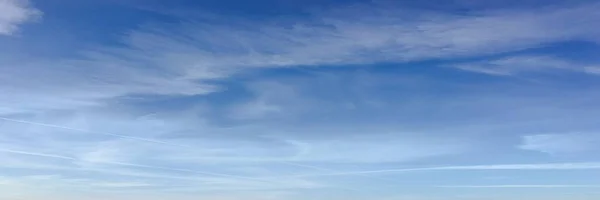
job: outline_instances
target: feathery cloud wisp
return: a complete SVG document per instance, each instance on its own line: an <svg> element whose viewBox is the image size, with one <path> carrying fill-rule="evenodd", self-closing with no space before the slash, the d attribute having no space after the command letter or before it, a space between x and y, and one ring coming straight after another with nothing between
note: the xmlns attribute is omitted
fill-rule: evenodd
<svg viewBox="0 0 600 200"><path fill-rule="evenodd" d="M600 136L597 134L573 133L568 133L566 134L549 134L527 135L522 137L523 143L518 147L524 150L537 151L550 154L558 154L579 153L589 151L598 150L600 149L597 144L600 142Z"/></svg>
<svg viewBox="0 0 600 200"><path fill-rule="evenodd" d="M0 0L0 35L11 35L15 33L19 29L19 25L37 18L41 16L42 12L30 6L30 5L28 0Z"/></svg>
<svg viewBox="0 0 600 200"><path fill-rule="evenodd" d="M64 183L64 189L79 189L85 185L96 191L145 188L144 192L202 193L206 191L287 190L334 188L364 188L373 181L382 181L380 173L415 172L424 179L440 179L434 174L443 171L468 176L474 171L523 170L588 170L600 169L600 163L565 163L498 165L467 165L464 160L480 163L501 162L489 154L514 150L514 141L539 124L553 124L546 129L577 127L567 123L551 123L577 115L587 124L598 115L595 104L582 105L578 98L582 93L590 103L599 99L590 89L563 90L502 81L488 82L471 73L465 80L440 75L433 66L491 56L513 55L530 48L546 48L550 44L575 41L597 46L599 31L595 25L600 19L597 1L563 6L488 10L462 12L426 11L400 7L366 4L338 7L288 18L271 17L267 19L221 16L211 19L160 20L130 29L120 41L92 41L91 49L71 51L59 57L0 56L0 73L0 94L0 160L5 164L0 168L48 177L19 176L14 179L56 182L56 184L30 184L34 187ZM595 68L566 60L547 56L517 56L463 65L460 69L500 75L507 75L552 69L597 73ZM307 75L304 71L329 72L327 80L307 79L289 82L294 86L268 84L248 89L245 84L258 78L263 83ZM380 77L361 79L343 78L345 71L357 69L392 73L390 84L379 85ZM522 147L541 151L566 151L569 144L552 142L537 136ZM390 62L405 66L402 70L381 67L377 64ZM414 168L381 170L361 170L391 168L410 162ZM422 81L396 81L409 77L424 76ZM205 104L209 114L194 109L197 104ZM42 41L35 40L26 49L46 44ZM442 184L455 185L457 180L450 177ZM329 69L322 67L350 65L355 67ZM307 66L315 66L309 70L292 69ZM383 183L377 182L372 187L380 189ZM311 86L302 87L300 82L310 82ZM116 34L99 31L102 36ZM59 44L51 48L69 48ZM156 113L151 116L137 117L148 113ZM73 183L83 178L91 180ZM309 174L304 177L290 174Z"/></svg>
<svg viewBox="0 0 600 200"><path fill-rule="evenodd" d="M1 64L8 66L19 66L19 70L0 68L0 74L11 74L1 79L13 86L4 89L14 95L0 98L0 108L10 108L4 112L34 112L40 109L59 109L105 105L107 100L130 95L144 94L157 95L195 95L211 93L222 89L217 85L208 81L226 78L249 69L322 65L365 64L383 62L401 62L443 58L470 57L525 49L551 43L576 40L581 41L595 42L599 31L593 26L600 18L598 3L589 3L574 6L538 8L534 10L501 10L473 15L427 12L400 8L363 5L354 6L362 11L369 10L357 18L353 9L335 9L327 13L314 13L307 18L266 21L233 19L221 20L199 20L195 22L176 24L160 24L130 31L123 40L123 47L105 46L86 51L81 59L65 59ZM260 112L273 112L278 108L264 106ZM245 117L251 117L261 114L249 110ZM26 80L22 77L34 77Z"/></svg>
<svg viewBox="0 0 600 200"><path fill-rule="evenodd" d="M453 64L451 66L457 69L473 72L501 76L506 76L517 75L522 73L541 72L553 70L559 70L577 72L591 74L598 74L594 72L593 63L581 63L574 61L549 56L535 55L522 55L518 56L506 57L482 61Z"/></svg>

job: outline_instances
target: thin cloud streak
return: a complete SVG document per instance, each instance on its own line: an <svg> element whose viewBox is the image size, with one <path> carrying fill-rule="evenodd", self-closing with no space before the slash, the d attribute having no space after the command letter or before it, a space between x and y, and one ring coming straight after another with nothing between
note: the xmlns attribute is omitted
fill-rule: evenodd
<svg viewBox="0 0 600 200"><path fill-rule="evenodd" d="M257 178L240 176L225 174L192 170L188 169L174 168L155 166L130 163L118 162L90 162L72 157L50 154L36 152L22 151L6 149L0 149L0 152L3 152L23 155L43 157L81 162L92 163L106 164L142 168L173 171L193 173L207 175L239 179L257 181L266 182L270 182L270 181Z"/></svg>
<svg viewBox="0 0 600 200"><path fill-rule="evenodd" d="M587 73L596 71L585 63L576 63L559 57L525 56L469 63L473 60L510 55L572 41L595 45L600 44L596 36L600 33L594 25L600 19L598 2L543 7L456 12L430 11L366 3L328 8L324 11L282 17L272 16L266 20L247 17L217 16L213 19L149 20L149 24L133 27L125 33L104 32L97 26L99 38L111 35L107 40L89 41L91 50L69 50L63 57L50 58L26 57L22 60L0 62L0 69L0 90L10 95L0 95L0 122L6 122L0 137L0 160L17 167L0 167L32 174L54 169L18 167L41 163L66 167L59 175L71 178L87 178L106 182L105 186L127 187L146 182L156 186L142 192L158 192L181 189L178 194L192 192L203 195L203 190L263 190L287 190L304 194L300 189L317 188L299 199L310 199L310 195L337 188L356 191L352 196L383 189L385 194L415 186L385 184L383 174L418 172L423 180L435 179L435 184L421 187L508 188L568 188L576 185L521 185L528 182L509 182L515 185L459 185L464 178L479 170L588 170L581 173L595 173L600 167L591 154L584 155L589 163L553 163L546 155L532 159L543 164L469 165L471 157L483 163L497 163L489 149L500 150L506 156L516 150L514 143L526 130L512 122L529 123L539 115L550 118L555 115L594 119L597 112L575 112L580 110L593 111L595 104L581 105L567 97L521 99L503 87L503 83L474 78L482 75L465 73L466 77L441 77L434 65L449 66L456 62L465 62L462 70L505 76L550 70L566 70ZM240 104L250 95L240 86L256 79L266 80L296 77L295 72L275 73L262 69L314 67L309 71L328 70L322 67L360 65L361 70L393 72L377 63L392 63L401 67L409 65L406 76L426 76L423 82L402 81L383 86L369 78L362 83L353 79L332 89L330 81L297 81L319 84L307 94L276 93L256 96L256 101ZM107 115L62 123L12 116L40 116L62 122L67 115L84 115L98 110ZM137 113L162 113L166 116L137 123L129 120ZM542 107L532 106L531 115L496 113L498 109L526 112L532 102L553 102ZM483 135L505 127L515 129L489 137L472 137L474 132ZM557 150L557 146L533 141L529 147ZM338 71L355 70L358 66L336 68L331 77L342 78ZM458 174L440 180L435 172ZM247 129L219 129L225 126L254 126ZM390 132L390 137L379 137L380 129ZM223 110L237 111L237 115L221 115ZM594 88L576 88L581 93L592 92ZM125 36L121 41L112 41L114 34ZM273 87L259 87L260 91L274 91ZM173 111L179 109L187 111L182 117ZM297 145L277 140L299 140ZM566 108L549 111L545 108L562 106ZM66 46L45 45L60 50ZM283 137L265 138L261 135L274 135ZM427 123L427 128L421 130L420 123ZM377 129L361 128L373 124ZM520 162L507 157L505 162ZM559 184L574 184L566 179ZM188 134L195 138L177 137ZM394 80L405 77L392 75ZM86 134L56 134L72 132ZM558 173L557 178L568 178ZM197 102L202 108L193 108Z"/></svg>
<svg viewBox="0 0 600 200"><path fill-rule="evenodd" d="M390 173L406 172L427 171L445 171L478 170L589 170L600 169L600 162L587 162L583 163L563 163L541 164L519 164L497 165L483 165L461 166L432 167L424 168L416 168L394 169L382 170L360 171L340 173L322 174L307 175L303 175L293 176L294 177L308 177L331 176L342 176L346 175L367 174Z"/></svg>
<svg viewBox="0 0 600 200"><path fill-rule="evenodd" d="M600 188L600 185L446 185L444 186L437 186L435 187L446 188L550 188L548 189L557 188Z"/></svg>
<svg viewBox="0 0 600 200"><path fill-rule="evenodd" d="M43 157L50 158L68 160L77 160L76 158L72 157L64 156L60 155L50 154L35 152L23 151L7 149L0 149L0 153L1 152L16 154L32 156Z"/></svg>
<svg viewBox="0 0 600 200"><path fill-rule="evenodd" d="M68 130L81 132L105 135L117 137L125 139L129 139L138 141L154 143L158 144L175 146L186 147L186 146L178 144L170 143L162 141L154 140L153 139L137 137L124 135L111 133L101 132L92 131L81 129L74 128L63 126L56 125L43 123L29 121L13 119L10 118L0 117L0 121L1 120L12 122L32 125L48 127Z"/></svg>
<svg viewBox="0 0 600 200"><path fill-rule="evenodd" d="M139 164L122 162L104 161L93 161L93 162L80 159L73 157L64 156L60 155L43 153L27 151L23 151L7 149L0 149L0 152L2 152L23 155L49 158L65 160L82 163L103 164L119 166L150 169L168 171L189 173L228 178L257 182L272 184L277 185L285 184L286 183L279 180L275 180L267 178L257 177L251 177L235 175L220 173L187 169L182 168L164 167L160 166ZM329 186L343 190L354 191L360 191L360 190L352 188L341 186ZM93 169L78 168L74 168L70 170L98 171ZM301 165L307 168L310 166ZM163 178L173 178L171 177L160 177Z"/></svg>
<svg viewBox="0 0 600 200"><path fill-rule="evenodd" d="M126 139L130 139L138 141L184 147L190 147L181 145L160 141L145 138L135 137L109 133L92 131L50 124L29 121L12 119L10 118L0 117L0 120L3 120L11 122L55 128L90 133L113 136ZM154 166L119 162L111 162L103 161L98 163L117 165L144 168L173 171L195 173L199 174L215 176L232 178L255 181L273 183L269 179L257 178L210 172L185 169ZM55 158L78 161L79 162L88 162L76 158L63 156L31 152L8 150L0 150L5 152L36 156L39 156L51 158ZM276 162L302 168L333 172L337 172L337 170L329 169L313 166L284 161L276 161ZM340 189L356 191L356 189L347 188L343 187L339 187ZM364 175L363 175L358 176L369 177ZM373 177L371 178L378 179Z"/></svg>
<svg viewBox="0 0 600 200"><path fill-rule="evenodd" d="M29 121L12 119L10 118L0 117L0 120L3 120L11 122L27 124L69 130L90 133L106 135L113 136L126 139L130 139L138 141L169 145L184 147L190 147L187 146L176 144L144 138L123 135L110 133L92 131L62 126L50 124ZM109 162L103 162L101 163L136 167L158 169L175 171L186 172L201 173L199 174L218 176L235 178L239 178L248 180L252 180L265 181L264 179L238 176L233 175L209 172L201 172L192 170L182 169L168 168L144 165L134 164L129 163ZM297 163L298 162L284 161L274 161L274 162L302 168L310 169L335 173L344 173L338 170ZM378 177L370 176L364 173L355 174L354 175L370 179L392 181L388 179L382 179ZM60 158L68 158L70 157L56 156L45 154L30 153L29 155L37 155L41 156L48 155L47 157ZM77 160L74 158L69 158L72 160Z"/></svg>
<svg viewBox="0 0 600 200"><path fill-rule="evenodd" d="M461 63L451 65L449 66L460 70L497 76L514 76L525 73L543 72L557 70L571 72L576 72L594 75L598 74L589 70L592 65L598 63L589 63L581 62L544 55L520 55L518 56L512 56L496 59L473 62Z"/></svg>
<svg viewBox="0 0 600 200"><path fill-rule="evenodd" d="M69 127L50 124L28 121L12 119L10 118L0 117L0 120L3 120L11 122L33 125L76 131L88 133L100 134L105 135L113 136L126 139L131 139L144 142L149 142L153 143L169 145L185 147L190 147L187 146L160 141L144 138L123 135L110 133L91 131ZM29 152L9 150L1 150L10 153L16 153L30 155L47 157L56 158L61 158L73 160L78 160L75 158L48 154ZM106 163L130 166L149 168L160 169L164 169L185 172L191 172L198 173L197 171L182 169L167 168L150 166L146 165L131 164L127 163L109 162L104 162ZM334 171L336 170L327 169L314 166L299 164L291 162L281 161L278 163L286 164L298 167L314 169L321 170ZM254 179L249 177L242 177L224 174L214 173L200 172L200 173L208 175L224 176L229 177L248 179Z"/></svg>

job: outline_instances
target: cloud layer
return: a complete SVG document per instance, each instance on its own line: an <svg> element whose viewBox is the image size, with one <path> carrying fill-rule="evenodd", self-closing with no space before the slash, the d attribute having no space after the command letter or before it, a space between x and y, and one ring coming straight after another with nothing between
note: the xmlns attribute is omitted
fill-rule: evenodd
<svg viewBox="0 0 600 200"><path fill-rule="evenodd" d="M475 191L482 188L555 188L555 192L594 188L599 184L592 176L600 167L595 157L599 128L595 119L600 116L597 59L569 52L580 52L579 48L562 48L574 43L588 45L593 53L599 45L600 4L594 1L570 4L448 12L444 10L424 10L383 3L350 4L292 16L272 16L265 18L217 15L193 15L187 18L136 10L150 21L120 33L106 32L96 26L99 37L81 42L86 49L70 49L68 45L51 47L69 54L49 57L9 50L10 59L0 56L0 183L0 198L33 199L49 196L59 199L90 198L96 194L105 199L123 198L142 199L190 198L219 199L395 199L399 188L416 195L415 199L440 199L461 194L443 188L461 188ZM42 13L26 1L0 0L0 35L15 35L22 24L40 17ZM490 181L488 176L503 176L507 179ZM46 46L43 41L23 49ZM117 41L107 35L119 35ZM5 37L0 42L17 38Z"/></svg>
<svg viewBox="0 0 600 200"><path fill-rule="evenodd" d="M14 67L2 68L2 80L15 86L5 89L14 95L2 99L2 109L10 112L40 109L60 109L71 107L98 105L109 99L130 95L144 94L161 95L193 95L210 93L220 90L218 86L207 81L220 80L250 69L269 67L362 64L385 62L398 62L478 56L534 48L546 44L569 41L595 41L599 33L592 24L600 19L596 11L600 5L592 3L577 6L557 7L545 7L533 10L503 10L479 13L475 15L455 15L373 5L359 5L336 9L327 13L314 13L309 19L262 21L255 21L234 19L206 20L194 20L188 23L151 25L129 32L120 47L108 46L86 51L82 59L70 59L39 61L25 61L1 63L6 66L19 66L19 71ZM483 71L496 74L507 74L515 70L525 70L547 66L565 68L578 67L550 58L535 57L531 58L512 58L494 62L494 66L507 65L511 67L495 67L488 69L475 64L461 65L460 69ZM358 20L352 14L361 10L368 10ZM532 64L533 60L540 60L546 64L520 67ZM23 77L36 77L29 80ZM591 72L593 68L585 70Z"/></svg>

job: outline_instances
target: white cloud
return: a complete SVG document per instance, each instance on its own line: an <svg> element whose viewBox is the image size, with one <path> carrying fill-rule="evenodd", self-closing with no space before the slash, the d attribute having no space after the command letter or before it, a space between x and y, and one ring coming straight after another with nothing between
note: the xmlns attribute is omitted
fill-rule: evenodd
<svg viewBox="0 0 600 200"><path fill-rule="evenodd" d="M537 55L522 55L518 56L512 56L482 61L462 63L451 65L453 67L462 70L492 75L507 76L516 75L524 73L538 72L542 72L556 70L562 70L585 73L591 74L595 74L595 68L588 64L549 56Z"/></svg>
<svg viewBox="0 0 600 200"><path fill-rule="evenodd" d="M402 8L361 5L353 7L361 9L335 9L325 13L314 13L308 18L265 21L254 21L234 19L223 16L223 20L209 20L178 24L159 24L130 31L123 40L124 46L120 47L105 46L86 51L80 60L68 58L45 60L36 59L7 62L3 66L20 66L0 68L2 90L13 95L0 97L0 110L4 113L37 112L41 109L76 109L81 107L100 106L118 97L141 94L172 95L196 95L210 93L221 89L208 81L229 77L243 70L270 67L321 65L363 64L382 62L399 62L443 58L470 57L525 49L551 43L576 40L595 42L600 30L592 25L600 19L597 11L600 4L592 3L575 6L512 10L499 10L471 15L426 12ZM263 111L247 111L248 117L277 109L258 102Z"/></svg>
<svg viewBox="0 0 600 200"><path fill-rule="evenodd" d="M600 149L597 144L600 142L600 135L596 134L574 133L570 133L566 134L543 134L522 136L522 144L518 147L525 150L537 151L550 154L565 154L582 153L586 152Z"/></svg>
<svg viewBox="0 0 600 200"><path fill-rule="evenodd" d="M319 134L311 135L294 135L274 134L281 137L264 138L260 135L276 132L270 128L260 129L249 129L239 128L223 129L207 127L193 119L181 118L177 115L163 116L155 113L152 117L135 118L119 115L112 110L110 116L83 112L76 114L41 115L36 117L25 117L21 120L3 120L0 124L0 147L0 161L9 165L0 166L0 169L18 169L28 173L39 173L50 172L66 176L90 179L95 184L88 184L92 190L112 190L120 187L105 187L112 184L143 183L166 189L187 188L197 192L199 187L205 190L283 190L303 188L354 188L341 183L331 183L331 180L306 179L299 177L276 179L262 178L318 171L338 172L336 168L328 168L329 164L376 164L388 162L404 162L458 153L464 150L462 141L455 139L428 137L413 138L406 134L372 134L362 137L342 137L318 138ZM182 128L203 134L194 137L182 138L170 137L170 134L179 132ZM239 170L253 166L253 170ZM213 134L217 130L220 134Z"/></svg>
<svg viewBox="0 0 600 200"><path fill-rule="evenodd" d="M50 61L46 64L42 61L32 64L25 61L21 63L4 63L5 68L0 68L0 82L13 85L9 87L3 87L3 90L13 95L0 97L0 107L8 108L7 111L14 113L28 113L49 110L75 110L88 107L101 106L117 97L140 94L171 95L186 95L203 94L214 91L216 87L206 84L198 83L194 80L182 78L179 73L170 70L173 65L165 66L164 70L160 68L154 69L146 67L146 65L156 65L146 63L142 60L132 63L107 55L103 58L91 58L85 61ZM131 56L138 56L133 54L127 54Z"/></svg>
<svg viewBox="0 0 600 200"><path fill-rule="evenodd" d="M329 14L315 13L310 19L264 21L227 21L186 23L174 25L165 24L133 30L126 35L121 47L105 46L83 52L81 58L33 59L16 62L1 61L0 76L0 90L8 94L0 96L0 115L15 114L11 118L2 117L0 140L2 146L0 162L12 164L3 167L34 171L57 171L64 175L81 176L80 171L94 181L90 186L105 188L147 185L161 186L167 189L196 190L203 188L210 190L278 190L294 188L338 187L323 180L308 180L298 177L270 181L258 180L258 176L277 176L304 173L308 170L332 171L336 175L368 174L406 171L449 170L551 170L599 169L600 163L586 163L535 165L494 165L441 167L366 171L345 173L311 164L385 164L418 160L461 153L468 150L470 141L462 139L456 134L448 137L410 132L362 130L350 133L355 126L329 129L318 127L313 130L289 127L216 128L201 122L196 113L186 116L173 115L134 119L119 101L140 95L182 96L204 95L222 89L211 81L230 77L246 70L263 68L374 63L390 61L399 62L442 58L469 57L524 49L549 43L573 40L592 41L597 31L594 26L582 26L597 21L600 17L596 11L599 3L574 7L488 12L469 16L441 13L421 13L411 10L365 6L361 5L359 10L370 11L357 17L351 10L334 10ZM229 117L240 119L278 118L291 109L305 110L304 100L288 87L268 84L259 86L253 91L257 98L225 110ZM461 99L451 110L473 102ZM192 137L182 139L172 135L191 132ZM411 104L404 109L407 114L417 110ZM546 61L544 57L532 60L525 59L526 63ZM498 64L514 64L522 60L509 60ZM71 180L59 177L63 183ZM89 109L98 106L102 109Z"/></svg>
<svg viewBox="0 0 600 200"><path fill-rule="evenodd" d="M458 69L469 71L494 75L514 75L519 73L549 70L563 69L577 71L582 71L580 64L547 56L515 56L513 57L508 57L497 59L484 61L458 64L452 66Z"/></svg>
<svg viewBox="0 0 600 200"><path fill-rule="evenodd" d="M0 35L10 35L15 33L19 29L19 25L32 20L36 19L41 16L42 12L30 6L29 1L27 0L0 0Z"/></svg>
<svg viewBox="0 0 600 200"><path fill-rule="evenodd" d="M583 69L584 72L592 74L600 74L600 66L585 66Z"/></svg>
<svg viewBox="0 0 600 200"><path fill-rule="evenodd" d="M183 44L183 38L164 38L165 33L154 30L141 30L131 35L131 44L145 48L157 48L163 46L148 43L155 40L164 42L175 49L192 50L189 56L179 55L189 59L194 55L201 59L204 66L245 66L264 67L305 65L354 64L393 61L406 61L463 56L472 56L525 49L547 43L575 40L594 41L600 30L589 26L600 18L595 11L600 4L587 4L574 7L551 7L532 10L502 10L480 13L476 15L460 15L426 12L401 8L358 5L351 9L339 9L329 10L328 14L316 13L308 20L291 20L274 23L255 21L243 21L239 23L225 23L217 22L209 23L187 24L181 29L184 34L189 34L192 38L188 42L194 42L198 48L189 47Z"/></svg>

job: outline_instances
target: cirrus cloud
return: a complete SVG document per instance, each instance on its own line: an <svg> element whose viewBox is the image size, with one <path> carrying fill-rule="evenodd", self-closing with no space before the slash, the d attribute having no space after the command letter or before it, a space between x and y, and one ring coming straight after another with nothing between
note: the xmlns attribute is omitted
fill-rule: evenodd
<svg viewBox="0 0 600 200"><path fill-rule="evenodd" d="M0 34L5 35L11 35L18 31L20 25L27 22L31 21L40 17L42 13L41 11L31 6L28 0L0 0Z"/></svg>

